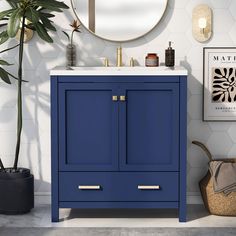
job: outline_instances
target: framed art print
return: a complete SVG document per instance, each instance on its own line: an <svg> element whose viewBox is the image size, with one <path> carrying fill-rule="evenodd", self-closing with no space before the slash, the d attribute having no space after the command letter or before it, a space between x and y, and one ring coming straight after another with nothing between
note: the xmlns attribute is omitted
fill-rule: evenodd
<svg viewBox="0 0 236 236"><path fill-rule="evenodd" d="M203 88L203 121L236 121L236 47L205 47L203 50L204 63Z"/></svg>

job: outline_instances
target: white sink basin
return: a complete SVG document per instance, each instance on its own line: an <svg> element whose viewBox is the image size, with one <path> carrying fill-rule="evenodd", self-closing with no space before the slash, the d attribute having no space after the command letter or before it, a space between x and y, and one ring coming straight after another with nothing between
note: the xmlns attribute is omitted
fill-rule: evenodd
<svg viewBox="0 0 236 236"><path fill-rule="evenodd" d="M166 66L153 67L135 66L134 67L126 66L119 67L111 66L107 67L103 66L93 67L88 67L83 66L79 67L69 67L73 70L91 70L102 71L106 70L117 71L125 71L142 70L155 70L153 71L160 70L168 70L168 71L182 68L184 67L164 67Z"/></svg>
<svg viewBox="0 0 236 236"><path fill-rule="evenodd" d="M140 66L132 67L118 67L111 66L107 67L71 67L70 66L71 70L84 71L94 71L92 70L97 71L127 71L142 70L153 69L153 68L148 67L150 68ZM158 69L156 68L155 68L156 71Z"/></svg>
<svg viewBox="0 0 236 236"><path fill-rule="evenodd" d="M147 67L138 66L134 67L70 67L69 69L65 67L57 67L50 72L51 75L187 75L187 71L186 69L182 67L178 67L170 68L162 66L158 67Z"/></svg>

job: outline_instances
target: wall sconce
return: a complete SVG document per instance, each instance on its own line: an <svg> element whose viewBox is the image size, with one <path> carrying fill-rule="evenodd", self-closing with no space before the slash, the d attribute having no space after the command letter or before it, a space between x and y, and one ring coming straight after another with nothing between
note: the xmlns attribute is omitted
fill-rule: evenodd
<svg viewBox="0 0 236 236"><path fill-rule="evenodd" d="M202 4L197 6L193 9L192 18L192 32L193 36L197 41L201 42L205 42L209 40L211 38L212 34L212 12L211 8L208 5Z"/></svg>

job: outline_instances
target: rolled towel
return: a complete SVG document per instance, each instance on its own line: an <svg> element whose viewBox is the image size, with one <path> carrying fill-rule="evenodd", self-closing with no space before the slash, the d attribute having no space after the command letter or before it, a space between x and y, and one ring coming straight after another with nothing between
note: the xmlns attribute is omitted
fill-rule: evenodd
<svg viewBox="0 0 236 236"><path fill-rule="evenodd" d="M211 161L209 164L209 168L212 176L213 178L213 183L214 191L217 192L222 192L227 195L231 193L236 191L236 163L225 162L221 161Z"/></svg>

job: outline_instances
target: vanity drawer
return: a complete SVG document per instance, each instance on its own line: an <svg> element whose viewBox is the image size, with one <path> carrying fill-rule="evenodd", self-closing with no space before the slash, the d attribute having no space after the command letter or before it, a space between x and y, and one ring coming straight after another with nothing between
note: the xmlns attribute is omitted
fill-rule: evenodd
<svg viewBox="0 0 236 236"><path fill-rule="evenodd" d="M109 201L178 201L179 172L153 172L151 173L143 172L71 172L59 172L59 201Z"/></svg>

